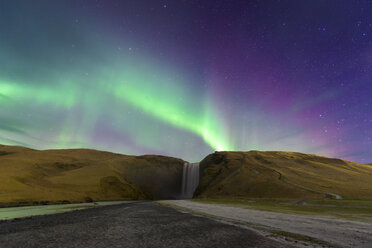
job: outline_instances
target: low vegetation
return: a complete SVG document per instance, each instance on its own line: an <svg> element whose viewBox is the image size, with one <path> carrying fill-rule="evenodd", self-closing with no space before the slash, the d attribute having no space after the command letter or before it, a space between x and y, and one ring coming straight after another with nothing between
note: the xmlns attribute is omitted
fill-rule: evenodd
<svg viewBox="0 0 372 248"><path fill-rule="evenodd" d="M169 199L179 197L184 160L157 155L130 156L86 149L56 150L35 150L22 147L0 145L0 205L25 205L59 203L68 203L115 200ZM362 207L357 211L369 217L371 206L368 200L372 200L372 166L312 155L290 152L267 152L251 151L249 152L216 152L207 156L200 164L200 183L195 193L196 198L217 201L225 199L233 199L234 204L242 201L251 206L267 210L295 212L316 212L328 214L328 206L342 201L340 215L347 215L347 211L354 212L356 204ZM346 206L354 203L351 208Z"/></svg>
<svg viewBox="0 0 372 248"><path fill-rule="evenodd" d="M184 161L180 159L162 156L129 156L87 149L59 150L48 150L42 151L12 146L0 146L0 205L30 205L39 204L84 202L114 200L130 200L171 198L178 194L181 185L182 171Z"/></svg>
<svg viewBox="0 0 372 248"><path fill-rule="evenodd" d="M372 200L372 166L313 155L291 152L269 152L251 151L249 152L216 152L206 157L200 164L202 173L200 183L195 193L196 198L219 198L246 199L250 198L273 199L295 199L299 200L314 199L322 199L326 198Z"/></svg>
<svg viewBox="0 0 372 248"><path fill-rule="evenodd" d="M295 214L316 215L329 216L351 220L356 220L361 221L372 222L372 201L364 200L334 200L330 199L316 200L310 200L298 202L294 201L282 200L258 199L245 200L229 199L195 199L192 201L209 204L215 204L234 205L247 208L261 210Z"/></svg>

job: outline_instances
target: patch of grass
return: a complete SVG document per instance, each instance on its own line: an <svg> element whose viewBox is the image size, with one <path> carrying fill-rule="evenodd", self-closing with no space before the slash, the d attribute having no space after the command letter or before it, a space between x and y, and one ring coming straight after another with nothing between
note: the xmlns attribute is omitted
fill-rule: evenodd
<svg viewBox="0 0 372 248"><path fill-rule="evenodd" d="M202 172L201 180L199 186L195 192L195 196L205 198L262 198L301 199L338 198L368 200L372 200L372 166L355 163L343 160L293 152L278 152L270 151L266 152L256 151L248 152L216 152L207 156L200 164Z"/></svg>
<svg viewBox="0 0 372 248"><path fill-rule="evenodd" d="M277 199L253 199L249 200L227 199L194 199L193 201L204 203L214 204L237 205L252 209L293 214L315 215L328 216L359 221L372 222L372 201L352 200L313 200L303 201L305 205L299 205L299 202Z"/></svg>
<svg viewBox="0 0 372 248"><path fill-rule="evenodd" d="M181 183L184 160L163 156L130 156L94 150L86 149L48 150L43 151L14 146L6 146L0 145L0 206L19 206L41 204L56 204L66 201L74 203L97 201L150 199L161 199L178 194Z"/></svg>

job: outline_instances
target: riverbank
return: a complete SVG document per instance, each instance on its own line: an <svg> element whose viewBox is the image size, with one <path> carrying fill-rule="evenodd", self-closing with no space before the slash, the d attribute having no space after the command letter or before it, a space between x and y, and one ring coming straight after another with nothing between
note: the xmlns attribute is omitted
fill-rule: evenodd
<svg viewBox="0 0 372 248"><path fill-rule="evenodd" d="M131 201L108 201L106 202L98 202L86 203L68 204L48 205L28 206L0 208L0 221L12 220L13 219L24 218L43 215L48 215L67 212L76 210L80 210L90 208L102 207L105 206L121 204L125 203L129 203Z"/></svg>

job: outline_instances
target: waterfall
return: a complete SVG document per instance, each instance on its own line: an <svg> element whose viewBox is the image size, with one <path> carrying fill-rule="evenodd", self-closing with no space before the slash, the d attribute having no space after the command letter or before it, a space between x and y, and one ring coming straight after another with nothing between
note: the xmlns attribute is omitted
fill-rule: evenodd
<svg viewBox="0 0 372 248"><path fill-rule="evenodd" d="M185 163L183 168L182 187L181 197L184 199L191 199L199 183L199 163Z"/></svg>

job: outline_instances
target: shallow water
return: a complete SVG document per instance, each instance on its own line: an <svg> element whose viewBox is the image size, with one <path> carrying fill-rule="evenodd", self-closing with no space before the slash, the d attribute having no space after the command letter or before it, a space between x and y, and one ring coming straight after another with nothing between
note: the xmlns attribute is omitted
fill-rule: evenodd
<svg viewBox="0 0 372 248"><path fill-rule="evenodd" d="M108 201L106 202L80 203L76 204L70 204L48 205L32 206L18 207L0 208L0 220L7 220L11 219L28 217L32 216L43 215L53 214L66 212L70 211L96 207L126 203L131 201Z"/></svg>

